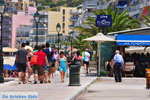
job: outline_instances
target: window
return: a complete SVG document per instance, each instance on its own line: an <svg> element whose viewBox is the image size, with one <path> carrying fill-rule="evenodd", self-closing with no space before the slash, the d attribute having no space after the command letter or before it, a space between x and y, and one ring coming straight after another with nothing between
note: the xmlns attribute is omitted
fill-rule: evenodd
<svg viewBox="0 0 150 100"><path fill-rule="evenodd" d="M65 16L63 16L63 23L65 20Z"/></svg>
<svg viewBox="0 0 150 100"><path fill-rule="evenodd" d="M65 9L63 9L63 15L65 15Z"/></svg>
<svg viewBox="0 0 150 100"><path fill-rule="evenodd" d="M65 33L65 30L63 30L63 33Z"/></svg>
<svg viewBox="0 0 150 100"><path fill-rule="evenodd" d="M63 29L65 29L65 23L63 23Z"/></svg>

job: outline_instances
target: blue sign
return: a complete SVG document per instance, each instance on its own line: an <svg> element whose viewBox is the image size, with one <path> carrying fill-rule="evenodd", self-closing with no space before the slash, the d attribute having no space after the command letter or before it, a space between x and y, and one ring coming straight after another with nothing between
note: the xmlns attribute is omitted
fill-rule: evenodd
<svg viewBox="0 0 150 100"><path fill-rule="evenodd" d="M110 27L112 24L112 20L111 15L97 15L96 22L96 26L99 27Z"/></svg>

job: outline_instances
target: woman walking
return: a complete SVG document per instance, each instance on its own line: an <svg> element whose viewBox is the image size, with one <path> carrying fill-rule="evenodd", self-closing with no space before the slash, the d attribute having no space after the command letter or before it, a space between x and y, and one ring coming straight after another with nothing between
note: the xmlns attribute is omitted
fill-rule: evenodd
<svg viewBox="0 0 150 100"><path fill-rule="evenodd" d="M60 53L59 62L58 60L59 65L59 69L61 76L61 82L64 83L64 79L67 68L68 68L67 59L64 55L64 52L62 50Z"/></svg>
<svg viewBox="0 0 150 100"><path fill-rule="evenodd" d="M77 57L76 55L73 59L76 65L77 64L81 66L83 65L83 60L81 55L80 57L80 51L77 51Z"/></svg>

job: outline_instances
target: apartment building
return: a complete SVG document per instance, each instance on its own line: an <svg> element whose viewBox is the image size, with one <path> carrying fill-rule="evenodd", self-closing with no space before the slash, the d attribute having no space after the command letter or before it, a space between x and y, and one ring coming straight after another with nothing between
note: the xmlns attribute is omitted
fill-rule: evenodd
<svg viewBox="0 0 150 100"><path fill-rule="evenodd" d="M38 44L41 45L46 43L47 42L46 38L48 33L48 11L41 11L39 12L40 16L40 21L38 25ZM36 45L36 22L35 24L34 20L32 20L33 23L32 30L29 36L30 38L31 45L34 46Z"/></svg>
<svg viewBox="0 0 150 100"><path fill-rule="evenodd" d="M57 35L56 26L59 22L61 26L61 30L60 34L61 34L60 38L61 40L65 40L68 36L68 33L73 30L69 27L72 23L73 19L71 19L69 18L73 15L69 12L72 12L77 11L77 8L69 7L59 7L61 8L57 11L49 11L48 20L49 24L48 22L48 34L46 40L53 44L58 40Z"/></svg>
<svg viewBox="0 0 150 100"><path fill-rule="evenodd" d="M99 9L106 9L110 6L115 9L115 8L119 8L120 13L121 12L125 10L128 10L131 17L132 15L135 18L139 18L139 16L140 16L142 12L144 7L149 6L150 6L150 0L83 0L83 11L85 11L85 14L84 12L83 17L84 21L87 17L88 16L92 16L94 17L91 12L96 10Z"/></svg>
<svg viewBox="0 0 150 100"><path fill-rule="evenodd" d="M26 11L26 9L28 6L33 7L35 6L35 4L34 0L6 0L6 12L13 13L17 13L17 11Z"/></svg>
<svg viewBox="0 0 150 100"><path fill-rule="evenodd" d="M3 35L2 33L3 41L3 47L10 47L11 45L12 29L11 25L12 27L12 17L6 14L7 15L3 16L3 28L2 26L3 30Z"/></svg>
<svg viewBox="0 0 150 100"><path fill-rule="evenodd" d="M21 26L17 27L16 32L16 46L18 49L21 45L21 43L28 41L30 41L30 37L29 37L32 30L32 26L30 25L19 25Z"/></svg>
<svg viewBox="0 0 150 100"><path fill-rule="evenodd" d="M16 47L17 40L16 35L17 37L16 33L17 35L17 28L18 28L22 25L28 25L32 26L33 24L34 23L30 21L33 20L33 15L35 14L36 10L36 8L34 7L28 7L28 13L24 12L21 12L23 11L16 13L18 14L13 14L12 17L12 47L11 45L12 48Z"/></svg>

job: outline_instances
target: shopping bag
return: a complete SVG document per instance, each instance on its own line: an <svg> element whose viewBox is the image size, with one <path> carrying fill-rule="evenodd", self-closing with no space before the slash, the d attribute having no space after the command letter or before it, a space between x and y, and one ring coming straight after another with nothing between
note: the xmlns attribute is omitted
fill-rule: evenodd
<svg viewBox="0 0 150 100"><path fill-rule="evenodd" d="M69 69L67 69L66 76L68 79L69 75Z"/></svg>
<svg viewBox="0 0 150 100"><path fill-rule="evenodd" d="M60 75L60 73L57 69L54 74L55 77L59 77Z"/></svg>

